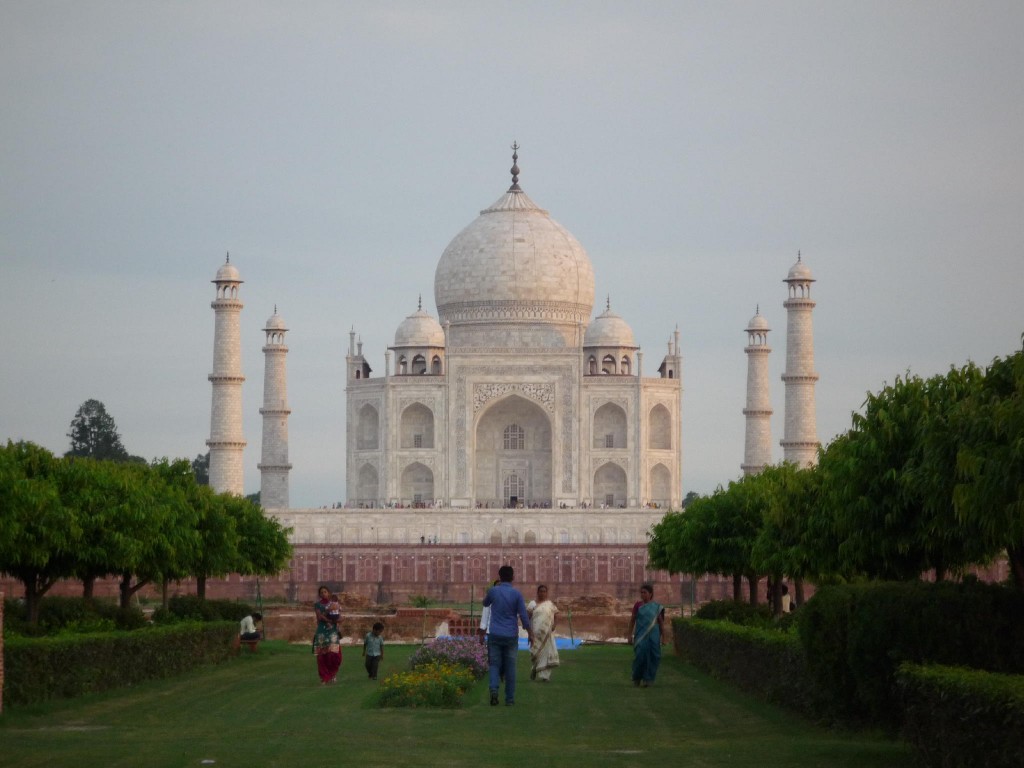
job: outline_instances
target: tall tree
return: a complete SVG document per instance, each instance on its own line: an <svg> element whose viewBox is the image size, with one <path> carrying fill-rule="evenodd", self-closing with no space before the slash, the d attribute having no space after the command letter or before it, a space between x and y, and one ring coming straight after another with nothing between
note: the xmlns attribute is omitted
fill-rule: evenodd
<svg viewBox="0 0 1024 768"><path fill-rule="evenodd" d="M959 417L958 433L962 442L957 459L960 481L954 492L956 514L961 521L979 529L984 542L993 554L1005 549L1015 587L1024 591L1024 350L1002 359L997 359L987 368L984 382L973 397L964 402Z"/></svg>
<svg viewBox="0 0 1024 768"><path fill-rule="evenodd" d="M58 580L72 576L81 529L74 511L63 506L56 480L61 464L50 452L32 443L8 441L7 445L0 449L0 572L11 574L24 584L27 611L30 623L37 623L39 600Z"/></svg>
<svg viewBox="0 0 1024 768"><path fill-rule="evenodd" d="M196 483L202 486L209 486L209 480L210 454L208 450L205 454L198 454L191 464Z"/></svg>
<svg viewBox="0 0 1024 768"><path fill-rule="evenodd" d="M950 421L962 401L977 388L981 374L972 364L926 380L908 374L874 394L868 394L863 414L854 414L852 429L828 447L821 461L823 503L832 516L841 567L875 578L902 580L913 579L933 568L938 579L983 559L984 553L976 537L954 518L953 491L956 468L957 437Z"/></svg>
<svg viewBox="0 0 1024 768"><path fill-rule="evenodd" d="M132 458L124 448L113 417L108 414L103 403L94 399L88 399L79 408L70 424L70 431L66 434L70 439L70 448L64 456L86 457L99 460L128 461Z"/></svg>

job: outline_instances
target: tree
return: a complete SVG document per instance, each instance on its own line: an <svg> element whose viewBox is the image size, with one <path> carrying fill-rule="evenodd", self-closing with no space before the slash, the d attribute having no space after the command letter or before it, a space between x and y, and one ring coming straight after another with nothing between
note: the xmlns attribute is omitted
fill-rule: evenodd
<svg viewBox="0 0 1024 768"><path fill-rule="evenodd" d="M8 441L6 447L0 449L0 572L7 573L21 581L25 589L25 598L29 622L35 624L38 619L39 600L58 580L72 576L81 529L74 511L63 506L56 480L62 463L49 452L33 443Z"/></svg>
<svg viewBox="0 0 1024 768"><path fill-rule="evenodd" d="M770 466L749 479L760 489L767 501L761 529L753 545L751 555L755 570L770 574L773 588L771 592L773 613L781 612L781 590L776 589L786 575L794 580L797 601L802 603L802 584L804 579L811 577L819 578L822 574L814 555L812 543L819 534L813 522L819 514L819 498L820 474L816 467L800 469L792 463L784 462L778 465Z"/></svg>
<svg viewBox="0 0 1024 768"><path fill-rule="evenodd" d="M977 537L956 522L953 504L953 487L956 469L957 438L950 422L961 401L979 386L980 372L972 364L926 380L908 374L866 398L864 414L854 414L852 429L829 446L821 460L823 502L830 513L842 571L857 571L873 578L904 580L918 578L921 573L934 568L938 579L985 558Z"/></svg>
<svg viewBox="0 0 1024 768"><path fill-rule="evenodd" d="M733 577L734 599L741 599L742 578L746 577L750 584L750 601L756 604L758 573L752 568L751 551L762 522L763 505L750 491L750 482L746 480L730 483L727 490L719 486L711 496L696 498L682 513L668 513L654 528L648 547L652 565L677 573L701 574L709 572Z"/></svg>
<svg viewBox="0 0 1024 768"><path fill-rule="evenodd" d="M193 472L195 477L196 483L202 486L209 486L209 480L210 452L208 451L204 454L198 454L191 464Z"/></svg>
<svg viewBox="0 0 1024 768"><path fill-rule="evenodd" d="M281 571L291 557L292 547L287 538L292 529L282 527L276 519L265 516L259 505L247 499L222 493L225 498L226 511L233 519L239 536L238 559L233 570L238 573L246 575L273 575Z"/></svg>
<svg viewBox="0 0 1024 768"><path fill-rule="evenodd" d="M79 408L70 424L70 431L66 434L70 439L70 448L64 455L122 462L128 461L132 458L124 448L113 417L108 414L103 403L94 399L88 399Z"/></svg>
<svg viewBox="0 0 1024 768"><path fill-rule="evenodd" d="M963 402L958 417L957 434L962 442L957 455L958 483L953 492L957 519L977 529L986 547L993 553L1005 549L1016 589L1024 590L1024 350L1001 360L997 358L987 369L984 381L974 394Z"/></svg>

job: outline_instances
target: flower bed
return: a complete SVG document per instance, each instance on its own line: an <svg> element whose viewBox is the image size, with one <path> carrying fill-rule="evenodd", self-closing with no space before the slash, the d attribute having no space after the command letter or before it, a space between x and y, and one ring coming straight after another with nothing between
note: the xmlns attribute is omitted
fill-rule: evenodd
<svg viewBox="0 0 1024 768"><path fill-rule="evenodd" d="M422 646L410 657L410 663L413 668L436 661L447 664L466 666L475 678L479 678L488 673L488 661L486 647L475 638L463 637L439 638L431 643Z"/></svg>
<svg viewBox="0 0 1024 768"><path fill-rule="evenodd" d="M419 665L409 671L394 673L386 677L381 683L379 705L383 707L456 707L460 705L462 695L475 680L473 673L464 665L431 661Z"/></svg>
<svg viewBox="0 0 1024 768"><path fill-rule="evenodd" d="M418 649L410 658L411 671L392 673L381 682L379 704L383 707L456 707L460 705L462 696L475 680L484 676L488 670L486 649L477 640L464 637L439 639Z"/></svg>

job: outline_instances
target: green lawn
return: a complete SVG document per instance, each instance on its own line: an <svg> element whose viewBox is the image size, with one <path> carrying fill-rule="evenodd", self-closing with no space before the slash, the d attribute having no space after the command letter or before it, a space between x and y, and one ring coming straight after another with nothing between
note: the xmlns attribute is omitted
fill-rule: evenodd
<svg viewBox="0 0 1024 768"><path fill-rule="evenodd" d="M520 653L520 682L516 707L489 707L486 682L472 688L460 710L382 710L371 706L375 684L365 678L358 648L348 648L337 685L320 686L308 647L266 641L255 655L246 653L221 666L205 668L185 676L108 693L31 708L9 709L0 717L0 766L117 766L150 768L213 765L224 767L419 766L633 766L664 768L671 766L828 766L893 766L910 762L906 747L877 736L834 731L810 725L796 716L761 704L709 678L666 653L655 688L635 689L629 681L630 648L600 645L562 653L563 664L548 685L528 681L528 655ZM381 673L403 667L411 647L390 646Z"/></svg>

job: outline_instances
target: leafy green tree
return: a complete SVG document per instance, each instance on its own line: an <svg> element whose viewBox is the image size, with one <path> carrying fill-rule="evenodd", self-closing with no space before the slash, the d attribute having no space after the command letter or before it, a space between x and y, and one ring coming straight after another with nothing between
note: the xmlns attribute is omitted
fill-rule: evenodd
<svg viewBox="0 0 1024 768"><path fill-rule="evenodd" d="M72 576L81 529L75 511L63 507L56 479L62 463L48 451L29 442L9 442L0 451L0 571L14 576L24 584L27 611L30 624L38 621L39 600L58 580Z"/></svg>
<svg viewBox="0 0 1024 768"><path fill-rule="evenodd" d="M199 545L189 569L191 575L197 579L197 595L201 600L206 598L206 584L209 577L223 576L233 572L240 556L239 552L240 540L235 518L228 510L233 496L229 494L215 494L209 486L196 486L186 495L197 514L197 532L199 536Z"/></svg>
<svg viewBox="0 0 1024 768"><path fill-rule="evenodd" d="M751 556L755 570L770 574L772 585L776 588L787 575L795 581L797 602L802 601L802 583L805 578L819 578L821 574L811 543L819 534L812 522L819 515L820 493L820 474L816 468L798 468L795 464L785 462L778 465L770 466L749 479L766 499L766 507L761 528L752 548ZM772 592L772 606L774 614L781 611L781 590L774 588Z"/></svg>
<svg viewBox="0 0 1024 768"><path fill-rule="evenodd" d="M291 529L283 527L276 519L265 516L261 508L255 503L245 498L223 494L227 514L233 518L239 538L237 562L232 570L243 575L274 575L282 570L291 557L292 551L288 538Z"/></svg>
<svg viewBox="0 0 1024 768"><path fill-rule="evenodd" d="M953 504L953 486L955 475L956 439L950 420L964 398L979 385L980 374L972 364L926 380L908 374L866 398L864 414L854 414L852 429L828 447L821 461L823 504L832 516L832 529L838 542L838 570L859 572L876 579L911 580L933 567L939 580L949 571L957 571L984 558L976 538L956 522Z"/></svg>
<svg viewBox="0 0 1024 768"><path fill-rule="evenodd" d="M153 582L160 582L165 574L185 573L198 545L196 514L189 505L180 486L171 480L172 476L184 473L191 477L191 468L188 461L168 462L164 460L150 465L123 464L120 469L124 474L121 488L124 496L115 509L111 524L118 533L111 549L111 571L120 577L120 599L122 607L128 607L132 596L141 588Z"/></svg>
<svg viewBox="0 0 1024 768"><path fill-rule="evenodd" d="M86 457L96 459L118 461L127 461L131 458L123 445L113 417L109 415L103 403L95 399L89 399L81 404L70 425L70 431L66 434L70 439L70 448L64 456Z"/></svg>
<svg viewBox="0 0 1024 768"><path fill-rule="evenodd" d="M958 482L954 492L955 509L958 520L977 530L985 546L993 553L1005 549L1016 589L1024 590L1024 350L1002 359L996 359L987 369L983 383L972 396L963 402L958 418L957 433L962 442L957 456Z"/></svg>
<svg viewBox="0 0 1024 768"><path fill-rule="evenodd" d="M196 482L200 485L206 486L209 485L209 476L210 454L208 450L205 454L198 454L191 464L194 474Z"/></svg>
<svg viewBox="0 0 1024 768"><path fill-rule="evenodd" d="M728 489L717 488L713 495L696 499L683 512L667 514L654 528L648 547L652 565L677 573L699 574L714 573L733 577L734 599L740 600L742 578L746 577L750 583L751 602L756 604L758 574L752 566L751 551L761 525L763 504L742 481L730 482Z"/></svg>

